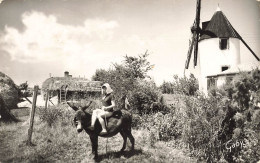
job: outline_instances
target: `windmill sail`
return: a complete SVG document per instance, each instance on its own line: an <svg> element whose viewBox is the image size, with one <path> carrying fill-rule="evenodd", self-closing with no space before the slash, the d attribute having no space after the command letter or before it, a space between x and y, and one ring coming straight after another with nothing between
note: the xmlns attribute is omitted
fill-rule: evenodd
<svg viewBox="0 0 260 163"><path fill-rule="evenodd" d="M199 28L200 21L200 17L201 1L199 0L197 2L196 17L196 25L195 23L196 27L196 31L195 34L196 34L195 38L194 57L194 68L197 64L197 60L198 46L199 37L200 27Z"/></svg>
<svg viewBox="0 0 260 163"><path fill-rule="evenodd" d="M186 65L185 63L185 68L188 69L191 57L192 51L193 51L194 41L195 40L194 37L196 35L193 34L191 39L190 42L189 48L187 56Z"/></svg>
<svg viewBox="0 0 260 163"><path fill-rule="evenodd" d="M192 37L191 44L190 44L187 56L186 65L185 63L185 68L188 69L192 53L193 49L193 45L194 47L194 66L198 65L197 64L197 57L198 49L198 45L200 30L199 23L200 25L200 12L201 0L197 0L196 15L196 17L193 25L191 29L191 31L193 36Z"/></svg>

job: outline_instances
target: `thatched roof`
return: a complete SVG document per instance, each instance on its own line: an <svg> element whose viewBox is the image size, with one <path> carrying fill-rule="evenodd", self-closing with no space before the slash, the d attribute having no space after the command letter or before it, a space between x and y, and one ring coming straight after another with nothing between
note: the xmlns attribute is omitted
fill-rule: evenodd
<svg viewBox="0 0 260 163"><path fill-rule="evenodd" d="M203 25L202 34L200 38L200 40L202 40L212 38L241 38L240 36L232 26L222 11L219 10L215 12L213 16L209 22L204 22Z"/></svg>
<svg viewBox="0 0 260 163"><path fill-rule="evenodd" d="M64 77L52 77L45 80L42 85L42 91L46 92L48 90L52 91L61 90L59 89L63 86L68 86L68 91L89 92L100 92L101 90L102 82L98 81L90 81L84 78L80 78Z"/></svg>
<svg viewBox="0 0 260 163"><path fill-rule="evenodd" d="M18 94L18 90L15 84L11 78L4 74L5 73L0 72L0 93L5 103L7 108L10 109L16 108L19 99Z"/></svg>

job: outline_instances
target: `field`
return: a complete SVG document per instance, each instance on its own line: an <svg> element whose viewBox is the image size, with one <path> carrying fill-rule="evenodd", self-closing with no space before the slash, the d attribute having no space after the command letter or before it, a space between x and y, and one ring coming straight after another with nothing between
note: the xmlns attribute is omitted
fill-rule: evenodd
<svg viewBox="0 0 260 163"><path fill-rule="evenodd" d="M65 123L61 121L51 127L49 127L46 123L42 123L39 118L39 112L37 109L35 119L34 130L32 140L33 146L26 146L27 132L29 124L29 108L21 108L19 109L12 110L13 114L17 116L21 121L17 123L5 124L1 124L0 129L0 161L3 162L92 162L89 156L91 149L90 141L87 134L84 132L78 134L75 128L70 124ZM127 147L126 151L122 154L118 152L121 148L123 141L122 137L119 134L114 137L107 139L103 138L99 138L99 157L98 162L196 162L197 160L190 157L187 149L183 146L176 146L175 140L167 141L169 142L159 141L154 142L153 138L150 135L148 130L141 129L132 131L136 141L134 151L129 151L130 147ZM167 103L173 103L171 96L167 96ZM128 146L130 146L130 142L128 140Z"/></svg>

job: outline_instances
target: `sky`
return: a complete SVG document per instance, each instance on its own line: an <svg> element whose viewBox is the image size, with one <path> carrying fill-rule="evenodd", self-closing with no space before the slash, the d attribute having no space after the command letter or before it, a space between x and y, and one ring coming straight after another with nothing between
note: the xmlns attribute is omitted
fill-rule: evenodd
<svg viewBox="0 0 260 163"><path fill-rule="evenodd" d="M190 29L195 18L196 4L196 0L4 0L0 1L0 70L12 78L17 85L26 81L32 86L36 84L41 86L43 81L51 76L63 76L64 71L69 71L72 76L77 77L84 77L91 79L97 69L107 69L112 66L112 63L122 63L125 55L132 56L137 56L144 53L147 49L149 54L148 61L155 65L153 70L148 73L153 78L157 85L161 85L163 81L172 81L175 74L182 76L183 74L191 34ZM233 26L248 44L260 58L260 0L201 0L201 22L210 20L217 8L219 6ZM253 56L241 42L241 59L243 63L258 64Z"/></svg>

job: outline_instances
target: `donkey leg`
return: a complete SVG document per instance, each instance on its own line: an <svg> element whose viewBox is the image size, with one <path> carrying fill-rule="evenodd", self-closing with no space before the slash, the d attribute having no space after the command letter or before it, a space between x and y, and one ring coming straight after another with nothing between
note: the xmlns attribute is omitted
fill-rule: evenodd
<svg viewBox="0 0 260 163"><path fill-rule="evenodd" d="M123 138L123 146L121 150L119 151L123 152L125 150L126 146L127 138L127 133L126 135L125 131L120 131L120 133Z"/></svg>
<svg viewBox="0 0 260 163"><path fill-rule="evenodd" d="M135 150L134 149L135 140L131 132L131 127L128 128L126 133L128 138L129 138L132 145L131 150Z"/></svg>
<svg viewBox="0 0 260 163"><path fill-rule="evenodd" d="M97 159L98 155L98 150L97 152L98 146L98 136L96 135L90 135L91 142L92 148L92 154L94 155L94 159Z"/></svg>

